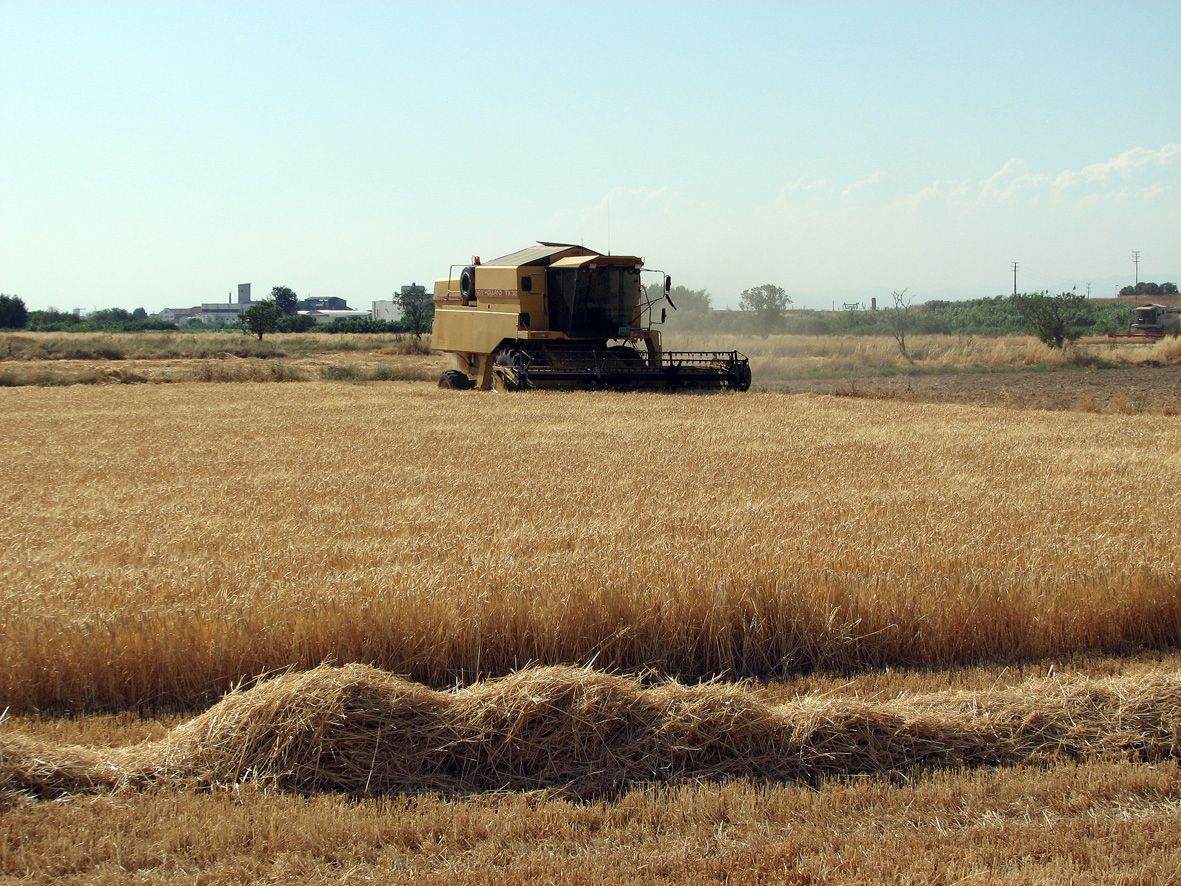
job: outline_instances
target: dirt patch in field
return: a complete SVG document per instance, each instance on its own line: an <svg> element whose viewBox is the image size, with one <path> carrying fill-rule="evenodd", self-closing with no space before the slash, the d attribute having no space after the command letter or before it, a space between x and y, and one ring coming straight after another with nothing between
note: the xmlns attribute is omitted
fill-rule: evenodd
<svg viewBox="0 0 1181 886"><path fill-rule="evenodd" d="M1070 369L993 372L961 372L905 376L786 380L767 387L772 390L829 394L842 396L999 406L1013 408L1128 413L1181 414L1181 366L1097 369Z"/></svg>

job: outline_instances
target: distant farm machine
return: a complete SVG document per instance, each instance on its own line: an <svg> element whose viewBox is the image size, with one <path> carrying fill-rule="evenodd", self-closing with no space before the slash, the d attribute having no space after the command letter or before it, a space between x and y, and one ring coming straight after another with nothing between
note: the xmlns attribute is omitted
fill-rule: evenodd
<svg viewBox="0 0 1181 886"><path fill-rule="evenodd" d="M1106 335L1112 340L1155 341L1169 335L1177 336L1181 330L1181 307L1160 305L1155 303L1138 306L1135 310L1135 319L1129 332L1110 332Z"/></svg>
<svg viewBox="0 0 1181 886"><path fill-rule="evenodd" d="M663 351L660 331L652 328L667 319L663 301L675 310L669 277L661 271L645 271L641 257L602 254L579 245L543 242L482 264L477 256L468 265L453 265L448 276L434 282L433 348L451 355L452 365L440 376L439 387L519 390L538 389L708 389L746 391L751 385L749 358L736 351ZM662 288L655 296L641 284L641 273L654 273L662 276Z"/></svg>

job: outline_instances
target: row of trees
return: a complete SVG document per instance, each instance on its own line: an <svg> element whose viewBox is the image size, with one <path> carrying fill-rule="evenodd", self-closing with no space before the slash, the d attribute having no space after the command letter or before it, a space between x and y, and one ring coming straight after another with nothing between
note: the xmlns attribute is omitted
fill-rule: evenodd
<svg viewBox="0 0 1181 886"><path fill-rule="evenodd" d="M0 329L28 329L32 331L68 331L91 332L95 331L128 332L177 329L175 325L149 316L144 308L140 307L131 311L121 308L109 308L95 311L83 317L71 312L64 312L53 309L29 311L20 296L0 294Z"/></svg>
<svg viewBox="0 0 1181 886"><path fill-rule="evenodd" d="M320 333L412 333L418 338L430 330L433 319L433 300L430 294L418 291L394 295L402 310L402 320L388 322L366 317L349 317L318 325L312 317L298 314L298 296L289 286L277 286L272 288L269 298L253 304L242 313L241 324L244 330L259 337L272 332L305 332L314 328ZM121 332L177 330L177 325L151 317L142 306L130 312L121 308L111 308L94 311L83 318L73 313L54 310L29 311L20 296L0 293L0 329L27 329L33 331Z"/></svg>
<svg viewBox="0 0 1181 886"><path fill-rule="evenodd" d="M330 323L318 326L312 317L298 314L298 295L287 286L275 286L272 290L269 298L254 303L242 313L241 324L244 331L257 336L260 341L270 332L301 332L316 328L317 332L340 333L364 333L409 332L418 339L431 329L434 311L432 295L424 290L407 289L393 296L399 305L402 315L401 321L388 322L369 317L352 317L336 319Z"/></svg>
<svg viewBox="0 0 1181 886"><path fill-rule="evenodd" d="M1118 295L1122 297L1127 296L1166 296L1178 294L1178 288L1175 283L1167 282L1160 284L1153 282L1140 282L1134 285L1125 286L1120 289Z"/></svg>
<svg viewBox="0 0 1181 886"><path fill-rule="evenodd" d="M956 301L934 300L912 306L912 297L907 290L895 291L880 311L854 310L841 312L791 311L791 298L778 285L766 284L743 291L738 310L714 310L709 292L676 286L670 294L678 310L669 314L667 329L671 332L687 332L736 334L868 335L931 334L982 335L1039 334L1040 316L1062 314L1062 342L1081 335L1127 330L1133 321L1134 305L1095 302L1073 292L1050 295L1044 292ZM659 287L649 288L649 296L656 300L663 292ZM1048 336L1051 343L1057 343L1059 336L1051 331Z"/></svg>

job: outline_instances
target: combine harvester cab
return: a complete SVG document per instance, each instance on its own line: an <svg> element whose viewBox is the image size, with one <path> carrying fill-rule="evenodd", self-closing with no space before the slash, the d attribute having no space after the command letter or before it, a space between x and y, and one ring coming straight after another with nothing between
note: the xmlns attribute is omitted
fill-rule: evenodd
<svg viewBox="0 0 1181 886"><path fill-rule="evenodd" d="M507 390L550 389L708 389L746 391L752 383L748 357L738 352L671 352L662 350L660 332L652 328L665 320L666 308L656 308L665 300L675 310L669 294L672 281L664 274L664 295L652 300L641 283L642 257L605 255L578 245L541 243L487 262L453 266L448 277L435 281L433 347L452 356L453 365L440 376L440 387L492 389L494 383Z"/></svg>

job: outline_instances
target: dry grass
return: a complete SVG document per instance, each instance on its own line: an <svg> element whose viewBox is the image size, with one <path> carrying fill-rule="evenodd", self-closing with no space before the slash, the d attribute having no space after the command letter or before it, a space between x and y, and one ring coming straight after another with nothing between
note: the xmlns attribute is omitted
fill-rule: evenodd
<svg viewBox="0 0 1181 886"><path fill-rule="evenodd" d="M249 786L206 794L166 792L82 797L63 802L18 804L0 815L0 876L36 883L192 882L211 883L546 883L707 882L951 884L1173 884L1181 862L1176 836L1181 777L1175 765L1071 764L1057 767L944 773L903 786L869 779L825 784L821 790L792 786L770 787L743 781L635 790L616 800L585 803L515 794L453 800L430 797L384 798L358 802L335 795L285 795Z"/></svg>
<svg viewBox="0 0 1181 886"><path fill-rule="evenodd" d="M395 384L373 387L311 383L292 386L152 386L0 391L6 457L0 469L1 700L15 712L38 709L103 710L208 704L236 680L277 669L361 660L439 687L529 665L594 663L605 670L651 669L690 680L709 675L771 677L803 671L1034 660L1075 653L1175 647L1181 639L1181 551L1175 543L1181 503L1175 493L1181 428L1173 417L1032 413L774 395L697 397L567 394L508 397Z"/></svg>
<svg viewBox="0 0 1181 886"><path fill-rule="evenodd" d="M1061 350L1050 348L1029 336L969 336L925 335L908 337L908 349L914 362L903 357L892 338L881 336L796 336L671 335L666 345L669 349L738 350L750 356L755 385L763 388L794 379L980 371L1047 370L1097 366L1127 366L1173 364L1181 361L1181 339L1169 338L1153 344L1109 343L1100 339L1090 344L1081 342Z"/></svg>
<svg viewBox="0 0 1181 886"><path fill-rule="evenodd" d="M1074 356L1073 352L1050 349L1028 336L993 337L915 336L908 340L912 362L903 357L892 338L877 336L716 336L696 335L679 337L666 344L671 349L740 350L751 358L752 372L757 385L763 386L790 379L863 375L885 375L968 370L1005 370L1032 367L1060 367L1070 365Z"/></svg>
<svg viewBox="0 0 1181 886"><path fill-rule="evenodd" d="M260 342L251 337L231 332L201 332L193 333L0 333L0 387L93 385L194 382L252 382L328 380L375 381L403 380L434 381L440 372L440 358L430 356L429 337L420 341L408 335L275 334Z"/></svg>
<svg viewBox="0 0 1181 886"><path fill-rule="evenodd" d="M459 793L554 788L579 797L609 795L636 783L742 777L773 782L815 782L838 776L913 773L918 770L1114 759L1151 763L1181 757L1181 671L1131 677L1042 679L1002 691L909 696L873 703L820 693L773 706L743 687L719 683L689 688L668 681L647 688L637 681L570 667L533 668L457 691L439 692L359 664L290 674L233 694L160 740L113 750L57 745L16 733L0 733L0 790L44 797L149 784L214 787L253 782L299 792L333 791L359 795L426 792Z"/></svg>
<svg viewBox="0 0 1181 886"><path fill-rule="evenodd" d="M18 332L0 333L0 361L65 360L131 360L202 359L231 357L273 359L310 352L368 351L403 354L429 354L429 336L421 340L403 334L336 334L314 333L272 334L262 341L238 331L213 332L69 333Z"/></svg>
<svg viewBox="0 0 1181 886"><path fill-rule="evenodd" d="M405 355L383 349L374 351L311 353L291 358L245 359L227 355L214 359L123 360L119 361L37 360L0 364L0 387L97 385L168 384L187 382L235 383L244 382L296 382L318 380L367 382L378 381L437 381L442 361L438 357Z"/></svg>
<svg viewBox="0 0 1181 886"><path fill-rule="evenodd" d="M0 387L200 381L416 380L435 381L445 364L444 357L430 355L429 336L421 340L405 335L276 334L262 342L235 332L190 333L0 333ZM891 338L860 336L721 336L672 334L666 344L670 349L739 350L751 356L756 389L791 387L790 382L826 379L913 377L965 372L1006 373L1087 368L1152 367L1181 363L1181 339L1166 339L1153 345L1113 343L1098 339L1061 350L1050 349L1030 337L915 336L909 341L912 361L902 357Z"/></svg>

